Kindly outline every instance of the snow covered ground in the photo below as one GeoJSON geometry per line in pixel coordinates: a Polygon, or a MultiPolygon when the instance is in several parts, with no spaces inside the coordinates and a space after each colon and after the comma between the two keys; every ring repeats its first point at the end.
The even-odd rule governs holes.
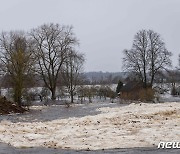
{"type": "Polygon", "coordinates": [[[176,102],[171,102],[167,103],[160,103],[158,104],[144,103],[125,105],[121,105],[109,103],[89,104],[89,106],[85,105],[78,105],[65,110],[69,113],[73,112],[74,116],[62,116],[58,113],[62,111],[57,109],[64,109],[66,108],[61,106],[43,107],[34,107],[32,112],[22,115],[17,115],[11,117],[5,116],[1,116],[0,129],[0,142],[7,143],[18,148],[33,147],[46,147],[68,149],[87,149],[92,150],[105,149],[122,148],[145,147],[156,147],[160,141],[180,141],[180,103],[176,102]],[[73,109],[78,106],[77,112],[82,112],[87,109],[91,109],[93,113],[89,112],[88,114],[77,116],[73,109]],[[30,119],[31,115],[34,119],[30,119]],[[43,115],[47,114],[47,116],[43,115]]]}
{"type": "Polygon", "coordinates": [[[160,102],[180,102],[180,96],[173,96],[167,93],[163,94],[161,94],[160,97],[159,101],[160,99],[160,102]]]}

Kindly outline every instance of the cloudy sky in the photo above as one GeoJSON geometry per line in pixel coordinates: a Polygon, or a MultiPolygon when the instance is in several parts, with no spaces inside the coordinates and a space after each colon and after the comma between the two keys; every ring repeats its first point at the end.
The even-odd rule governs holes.
{"type": "Polygon", "coordinates": [[[173,53],[173,57],[172,58],[174,67],[178,64],[178,54],[180,54],[180,0],[0,0],[0,31],[19,30],[29,30],[43,24],[52,22],[67,25],[73,25],[75,33],[80,42],[79,51],[84,52],[86,57],[85,71],[108,71],[113,72],[122,71],[122,59],[123,55],[122,51],[125,49],[131,49],[133,38],[136,32],[142,29],[151,29],[159,33],[165,41],[167,49],[173,53]]]}

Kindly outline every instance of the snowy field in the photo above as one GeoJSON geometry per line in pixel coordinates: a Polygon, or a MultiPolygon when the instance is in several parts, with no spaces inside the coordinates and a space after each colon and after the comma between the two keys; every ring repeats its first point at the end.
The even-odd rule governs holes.
{"type": "Polygon", "coordinates": [[[46,147],[66,149],[85,150],[111,149],[118,148],[150,147],[156,147],[160,141],[180,141],[180,103],[176,102],[171,102],[167,103],[156,104],[146,103],[123,105],[112,103],[94,103],[87,105],[76,105],[66,109],[65,106],[52,106],[48,107],[44,106],[40,106],[32,107],[32,111],[30,113],[26,113],[22,115],[17,115],[1,116],[0,129],[0,142],[6,143],[15,147],[21,148],[36,147],[46,147]],[[64,114],[59,113],[64,111],[64,114]]]}

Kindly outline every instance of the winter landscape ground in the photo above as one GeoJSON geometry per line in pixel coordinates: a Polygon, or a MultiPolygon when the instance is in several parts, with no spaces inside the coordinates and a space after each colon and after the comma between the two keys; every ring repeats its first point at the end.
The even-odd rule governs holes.
{"type": "MultiPolygon", "coordinates": [[[[8,144],[9,146],[2,144],[0,149],[7,148],[6,152],[11,149],[15,148],[19,150],[23,153],[22,149],[27,150],[26,153],[31,151],[32,153],[41,152],[45,149],[49,148],[50,152],[59,153],[58,150],[63,150],[60,152],[68,152],[73,153],[76,151],[88,151],[95,152],[99,151],[101,153],[103,149],[108,153],[115,152],[119,153],[124,151],[117,151],[117,149],[125,149],[124,152],[133,152],[133,149],[140,153],[146,153],[142,151],[145,149],[148,154],[148,149],[157,150],[156,152],[165,152],[169,153],[169,151],[162,149],[158,151],[157,147],[159,142],[162,141],[166,142],[171,141],[178,142],[180,138],[180,102],[150,103],[137,103],[121,104],[120,102],[110,103],[107,101],[85,104],[77,104],[68,108],[63,105],[41,106],[32,106],[30,111],[24,114],[10,115],[6,115],[0,116],[0,142],[8,144]],[[111,151],[108,152],[109,149],[116,149],[111,151]],[[32,152],[34,147],[36,150],[32,152]],[[127,151],[128,148],[132,149],[127,151]],[[58,151],[52,151],[56,149],[58,151]]],[[[179,148],[171,151],[175,153],[178,152],[179,148]]]]}

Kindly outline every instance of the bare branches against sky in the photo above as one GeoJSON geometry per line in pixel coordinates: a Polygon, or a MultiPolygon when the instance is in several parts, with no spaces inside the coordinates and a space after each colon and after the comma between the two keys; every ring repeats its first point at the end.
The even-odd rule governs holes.
{"type": "Polygon", "coordinates": [[[136,32],[142,29],[152,29],[160,34],[166,44],[167,49],[173,53],[173,63],[175,67],[178,63],[178,55],[180,52],[180,17],[179,19],[180,11],[180,0],[12,0],[0,0],[0,16],[1,22],[0,27],[0,31],[19,30],[19,29],[28,30],[43,24],[52,22],[67,25],[73,25],[75,33],[80,42],[80,51],[86,53],[86,60],[85,71],[121,71],[123,52],[124,49],[130,49],[136,32]]]}

